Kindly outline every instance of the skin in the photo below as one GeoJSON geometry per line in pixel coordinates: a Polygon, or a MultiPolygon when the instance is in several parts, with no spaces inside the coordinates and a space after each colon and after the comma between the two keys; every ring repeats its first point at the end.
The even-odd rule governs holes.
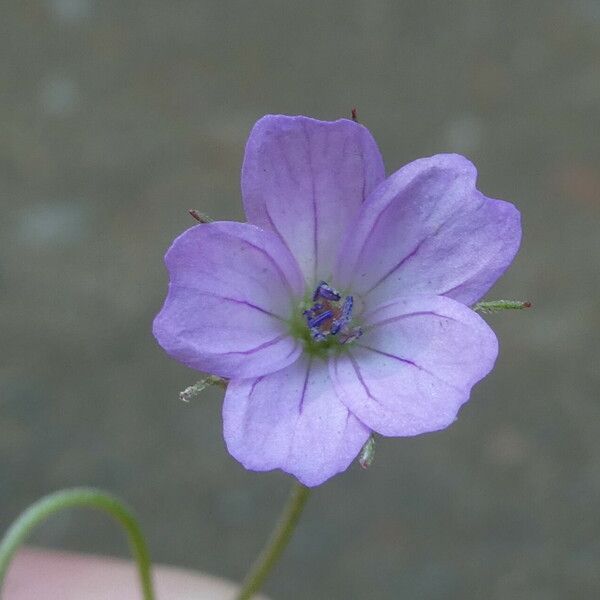
{"type": "MultiPolygon", "coordinates": [[[[18,553],[8,573],[2,596],[3,600],[104,600],[134,600],[141,597],[135,570],[131,562],[113,558],[30,548],[25,548],[18,553]]],[[[157,600],[231,600],[237,588],[234,584],[214,577],[173,567],[157,566],[154,571],[157,600]]]]}

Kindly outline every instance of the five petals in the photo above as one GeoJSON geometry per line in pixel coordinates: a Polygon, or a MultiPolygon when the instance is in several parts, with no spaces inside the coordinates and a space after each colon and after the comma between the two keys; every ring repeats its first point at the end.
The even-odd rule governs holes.
{"type": "Polygon", "coordinates": [[[262,471],[280,468],[311,487],[346,469],[374,430],[385,436],[408,436],[444,428],[453,422],[461,405],[468,400],[471,388],[492,369],[498,350],[497,338],[484,321],[468,307],[482,297],[511,263],[521,242],[520,214],[512,204],[488,198],[476,189],[476,168],[463,156],[444,154],[414,161],[384,180],[383,160],[369,130],[350,120],[324,122],[304,117],[270,115],[259,120],[249,136],[242,171],[242,195],[248,223],[214,223],[195,226],[176,239],[165,258],[170,277],[168,297],[154,324],[155,337],[168,353],[190,367],[230,378],[223,408],[224,434],[229,452],[249,469],[262,471]],[[290,331],[290,323],[301,303],[321,279],[360,298],[363,336],[327,359],[309,356],[290,331]]]}

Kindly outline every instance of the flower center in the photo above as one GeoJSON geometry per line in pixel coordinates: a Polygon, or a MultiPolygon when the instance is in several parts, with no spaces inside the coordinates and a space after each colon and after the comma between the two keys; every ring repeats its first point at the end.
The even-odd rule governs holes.
{"type": "Polygon", "coordinates": [[[363,334],[360,327],[352,326],[352,322],[354,301],[353,296],[349,295],[344,297],[326,282],[322,281],[315,290],[312,297],[312,305],[302,312],[312,342],[321,343],[334,340],[341,344],[347,344],[355,340],[363,334]]]}

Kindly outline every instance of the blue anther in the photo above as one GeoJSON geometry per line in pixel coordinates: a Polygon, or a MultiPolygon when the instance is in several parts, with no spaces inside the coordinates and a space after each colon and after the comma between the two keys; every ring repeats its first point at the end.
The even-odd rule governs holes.
{"type": "Polygon", "coordinates": [[[316,315],[317,315],[318,311],[319,311],[323,309],[323,305],[318,303],[315,303],[311,308],[304,310],[302,314],[309,320],[316,315]]]}
{"type": "Polygon", "coordinates": [[[326,337],[318,328],[314,327],[310,329],[311,337],[316,341],[322,341],[326,339],[326,337]]]}
{"type": "Polygon", "coordinates": [[[322,281],[321,281],[319,285],[316,288],[313,294],[313,295],[312,299],[314,303],[320,296],[320,293],[322,286],[327,285],[326,282],[322,281]]]}
{"type": "Polygon", "coordinates": [[[326,311],[322,313],[309,320],[308,324],[311,329],[318,327],[322,323],[332,317],[333,314],[332,311],[326,311]]]}
{"type": "Polygon", "coordinates": [[[313,295],[313,301],[317,301],[317,298],[321,297],[327,300],[334,301],[340,300],[341,296],[340,294],[328,285],[325,281],[321,281],[321,282],[317,287],[313,295]]]}
{"type": "Polygon", "coordinates": [[[333,301],[338,301],[341,299],[341,295],[336,291],[332,288],[326,284],[322,284],[320,291],[320,296],[328,300],[333,301]]]}
{"type": "Polygon", "coordinates": [[[352,315],[353,303],[353,297],[348,295],[345,299],[342,310],[342,318],[347,324],[351,319],[352,315]]]}
{"type": "Polygon", "coordinates": [[[331,334],[335,335],[345,326],[350,323],[352,316],[353,300],[353,296],[347,296],[344,301],[342,308],[340,317],[335,320],[331,328],[331,334]]]}

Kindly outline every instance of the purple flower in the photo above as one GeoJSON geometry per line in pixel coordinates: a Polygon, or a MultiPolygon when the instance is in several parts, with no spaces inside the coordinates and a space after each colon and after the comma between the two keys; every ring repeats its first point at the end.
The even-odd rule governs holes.
{"type": "Polygon", "coordinates": [[[154,336],[169,354],[190,367],[230,379],[223,406],[224,434],[229,452],[247,468],[259,471],[281,468],[311,487],[346,469],[374,431],[385,436],[410,436],[445,428],[453,422],[461,405],[468,400],[471,388],[492,369],[497,355],[497,340],[490,327],[469,307],[484,295],[513,260],[520,242],[520,215],[512,204],[486,197],[476,189],[476,169],[463,156],[446,154],[414,161],[385,179],[383,160],[368,129],[350,120],[324,122],[304,117],[266,116],[255,125],[248,140],[242,172],[242,194],[248,223],[218,222],[194,226],[176,239],[164,258],[171,277],[167,299],[154,324],[154,336]]]}

